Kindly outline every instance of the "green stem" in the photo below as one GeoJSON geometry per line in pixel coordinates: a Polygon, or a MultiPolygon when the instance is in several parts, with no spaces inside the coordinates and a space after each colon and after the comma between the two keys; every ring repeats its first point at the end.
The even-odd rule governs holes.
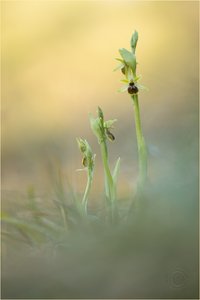
{"type": "Polygon", "coordinates": [[[109,168],[108,161],[108,155],[107,146],[105,141],[102,141],[101,146],[102,159],[103,161],[105,176],[106,194],[106,195],[112,203],[114,201],[113,196],[112,189],[113,191],[113,179],[109,168]]]}
{"type": "Polygon", "coordinates": [[[139,189],[143,188],[146,182],[147,178],[147,149],[144,137],[142,131],[140,113],[140,111],[138,99],[138,95],[136,94],[132,96],[134,109],[135,119],[135,124],[137,140],[138,153],[139,163],[139,176],[138,181],[139,189]]]}
{"type": "Polygon", "coordinates": [[[91,187],[92,181],[92,177],[93,177],[91,173],[88,171],[87,179],[87,183],[86,187],[82,201],[82,202],[84,209],[84,210],[87,216],[87,210],[88,198],[91,187]]]}
{"type": "Polygon", "coordinates": [[[115,224],[117,219],[117,215],[116,198],[115,186],[114,185],[113,178],[110,171],[108,161],[108,155],[107,146],[105,140],[101,142],[101,150],[103,163],[105,176],[105,185],[106,197],[108,198],[109,204],[109,210],[110,214],[111,222],[115,224]]]}

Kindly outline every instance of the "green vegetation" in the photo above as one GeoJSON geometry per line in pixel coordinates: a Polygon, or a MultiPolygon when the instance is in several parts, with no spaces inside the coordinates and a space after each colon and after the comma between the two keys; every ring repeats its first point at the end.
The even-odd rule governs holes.
{"type": "MultiPolygon", "coordinates": [[[[104,172],[105,192],[105,196],[104,211],[100,214],[96,211],[91,214],[88,208],[91,187],[93,182],[95,163],[95,157],[87,140],[81,138],[77,138],[78,146],[82,155],[83,170],[87,171],[87,181],[84,193],[81,200],[72,192],[70,196],[66,196],[64,190],[64,185],[59,171],[54,184],[55,185],[56,197],[53,202],[54,208],[54,215],[50,217],[49,213],[45,213],[45,207],[39,208],[35,200],[34,189],[28,190],[29,208],[29,214],[25,213],[23,218],[5,213],[2,214],[2,219],[5,224],[5,229],[3,232],[5,236],[11,236],[10,227],[13,227],[12,232],[14,238],[33,244],[48,240],[59,240],[60,236],[75,227],[79,228],[80,224],[84,223],[88,225],[96,223],[100,223],[105,226],[123,223],[129,217],[129,207],[123,218],[120,209],[120,204],[117,198],[117,182],[120,166],[120,158],[117,159],[113,171],[109,168],[108,149],[107,141],[114,141],[115,138],[112,132],[113,126],[117,120],[115,119],[105,121],[102,109],[98,106],[98,115],[96,119],[90,114],[90,124],[93,132],[97,138],[101,153],[104,172]]],[[[138,91],[144,87],[137,83],[141,76],[136,76],[136,68],[137,64],[136,59],[135,52],[139,34],[135,31],[132,36],[131,41],[131,52],[123,48],[119,50],[120,54],[122,58],[116,60],[120,61],[120,66],[116,69],[120,69],[126,78],[121,81],[126,83],[126,87],[121,90],[126,91],[130,94],[133,101],[135,116],[135,123],[138,149],[139,165],[139,173],[138,188],[135,197],[130,205],[132,206],[135,200],[145,185],[147,176],[147,152],[144,137],[142,132],[138,98],[138,91]]]]}
{"type": "Polygon", "coordinates": [[[136,193],[131,195],[127,205],[122,204],[117,194],[118,178],[120,167],[120,158],[118,158],[112,171],[110,166],[108,141],[115,142],[115,137],[111,131],[117,119],[105,120],[103,111],[99,106],[96,119],[90,114],[90,123],[92,131],[97,138],[100,149],[104,174],[105,194],[97,196],[97,201],[101,203],[101,209],[94,205],[91,193],[91,188],[94,183],[95,171],[95,156],[90,145],[86,139],[77,138],[77,143],[82,156],[83,171],[88,175],[84,192],[80,195],[71,188],[69,183],[66,189],[66,183],[60,170],[53,169],[51,173],[53,177],[52,184],[54,192],[48,199],[38,196],[33,187],[28,188],[25,198],[20,198],[16,206],[16,194],[11,206],[2,213],[3,259],[3,298],[7,299],[70,298],[83,298],[87,299],[102,298],[171,298],[196,297],[198,293],[198,273],[197,266],[198,259],[196,237],[198,233],[197,210],[197,171],[190,162],[191,158],[196,152],[196,146],[188,151],[183,152],[181,141],[178,151],[176,168],[161,178],[153,188],[147,189],[147,148],[143,134],[142,129],[138,95],[140,90],[146,88],[138,83],[141,77],[136,74],[137,61],[135,55],[138,38],[138,33],[134,32],[131,39],[131,51],[124,49],[119,50],[121,57],[116,59],[121,63],[118,67],[126,78],[121,79],[125,86],[119,91],[125,91],[130,95],[133,104],[137,146],[138,152],[139,170],[136,193]],[[135,210],[135,202],[139,206],[146,209],[135,210]],[[191,172],[184,172],[189,165],[191,172]],[[191,180],[193,173],[196,180],[191,180]]]}

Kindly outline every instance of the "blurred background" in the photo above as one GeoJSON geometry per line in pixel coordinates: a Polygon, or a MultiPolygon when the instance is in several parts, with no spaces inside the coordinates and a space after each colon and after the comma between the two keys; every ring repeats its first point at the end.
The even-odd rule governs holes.
{"type": "Polygon", "coordinates": [[[6,192],[25,191],[31,184],[44,193],[51,186],[48,179],[50,175],[49,162],[53,162],[55,168],[61,168],[64,175],[73,187],[81,192],[85,181],[85,174],[76,172],[81,166],[81,159],[75,137],[82,137],[88,140],[96,154],[95,191],[103,191],[101,160],[97,142],[91,131],[88,118],[90,112],[95,116],[97,107],[101,105],[106,119],[113,118],[119,119],[113,132],[117,140],[109,145],[111,166],[120,155],[122,161],[119,192],[121,196],[130,193],[137,174],[137,148],[131,99],[126,93],[122,94],[117,92],[122,85],[120,81],[123,77],[120,71],[112,72],[118,63],[114,58],[119,57],[118,49],[122,47],[129,48],[129,41],[134,30],[138,30],[139,38],[137,49],[138,74],[142,74],[141,83],[149,88],[148,92],[142,91],[139,96],[144,134],[148,143],[150,154],[149,173],[151,182],[155,183],[158,178],[168,179],[173,173],[177,181],[181,180],[177,172],[177,165],[179,174],[189,173],[187,178],[191,178],[191,172],[197,172],[198,153],[198,2],[138,1],[2,1],[2,8],[2,189],[6,192]]]}
{"type": "Polygon", "coordinates": [[[198,194],[198,98],[199,16],[199,2],[193,1],[2,1],[2,180],[2,203],[4,222],[10,216],[10,224],[3,224],[4,236],[11,240],[11,244],[3,243],[3,298],[116,298],[198,298],[199,251],[198,194]],[[128,215],[133,223],[113,231],[102,222],[100,228],[92,226],[84,233],[84,226],[80,225],[80,234],[68,234],[59,211],[55,205],[53,190],[56,186],[56,177],[60,174],[67,192],[72,188],[80,197],[83,193],[87,174],[75,171],[81,168],[81,158],[75,137],[86,137],[96,155],[96,164],[92,194],[89,200],[90,207],[96,200],[103,199],[103,173],[98,143],[91,131],[88,118],[89,113],[96,115],[97,106],[102,107],[106,119],[118,119],[113,132],[116,138],[115,142],[109,142],[109,160],[112,168],[118,156],[122,157],[118,188],[119,202],[124,204],[133,199],[134,185],[138,174],[137,151],[133,108],[129,94],[117,93],[121,85],[122,73],[112,71],[118,64],[115,58],[119,57],[118,48],[129,48],[129,42],[134,29],[139,33],[137,48],[138,74],[142,74],[141,84],[148,87],[150,91],[140,91],[139,98],[143,130],[149,151],[149,184],[143,199],[145,208],[140,215],[128,215]],[[17,229],[22,239],[29,242],[33,239],[38,247],[15,242],[17,229]],[[48,230],[46,244],[41,241],[40,230],[48,230]],[[34,206],[34,202],[39,205],[38,213],[34,206]]]}

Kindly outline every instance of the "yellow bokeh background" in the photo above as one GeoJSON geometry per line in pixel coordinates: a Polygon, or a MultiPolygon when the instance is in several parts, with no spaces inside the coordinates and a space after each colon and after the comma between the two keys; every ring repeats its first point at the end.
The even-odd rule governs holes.
{"type": "MultiPolygon", "coordinates": [[[[136,29],[139,34],[137,50],[138,74],[142,74],[141,83],[149,88],[149,92],[143,91],[139,94],[144,133],[148,142],[158,157],[165,149],[169,150],[164,158],[173,160],[173,143],[181,136],[195,134],[198,115],[198,2],[190,1],[54,1],[2,1],[2,155],[3,161],[2,184],[4,189],[9,190],[25,189],[31,183],[38,185],[41,189],[45,189],[45,160],[49,157],[58,158],[63,168],[75,185],[81,181],[75,170],[80,167],[80,157],[75,140],[76,136],[87,137],[97,155],[97,167],[100,168],[100,156],[97,143],[90,130],[88,118],[88,112],[95,114],[97,106],[102,106],[106,118],[118,118],[115,130],[116,142],[110,145],[110,159],[113,163],[120,154],[122,158],[121,182],[125,190],[129,184],[129,178],[133,178],[137,172],[137,153],[132,106],[128,95],[116,92],[121,86],[122,73],[112,71],[117,66],[118,48],[129,48],[129,43],[132,32],[136,29]]],[[[152,166],[152,176],[156,176],[152,166]]],[[[162,154],[160,160],[162,166],[162,154]]]]}

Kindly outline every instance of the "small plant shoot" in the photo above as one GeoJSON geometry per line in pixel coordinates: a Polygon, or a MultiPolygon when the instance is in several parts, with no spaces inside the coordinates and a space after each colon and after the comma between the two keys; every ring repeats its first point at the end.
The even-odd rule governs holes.
{"type": "Polygon", "coordinates": [[[84,168],[87,172],[87,183],[82,201],[83,210],[87,216],[88,203],[89,193],[91,188],[93,177],[94,169],[94,165],[95,155],[93,155],[91,148],[87,141],[80,138],[77,138],[77,141],[79,149],[83,156],[82,159],[82,164],[84,168]]]}

